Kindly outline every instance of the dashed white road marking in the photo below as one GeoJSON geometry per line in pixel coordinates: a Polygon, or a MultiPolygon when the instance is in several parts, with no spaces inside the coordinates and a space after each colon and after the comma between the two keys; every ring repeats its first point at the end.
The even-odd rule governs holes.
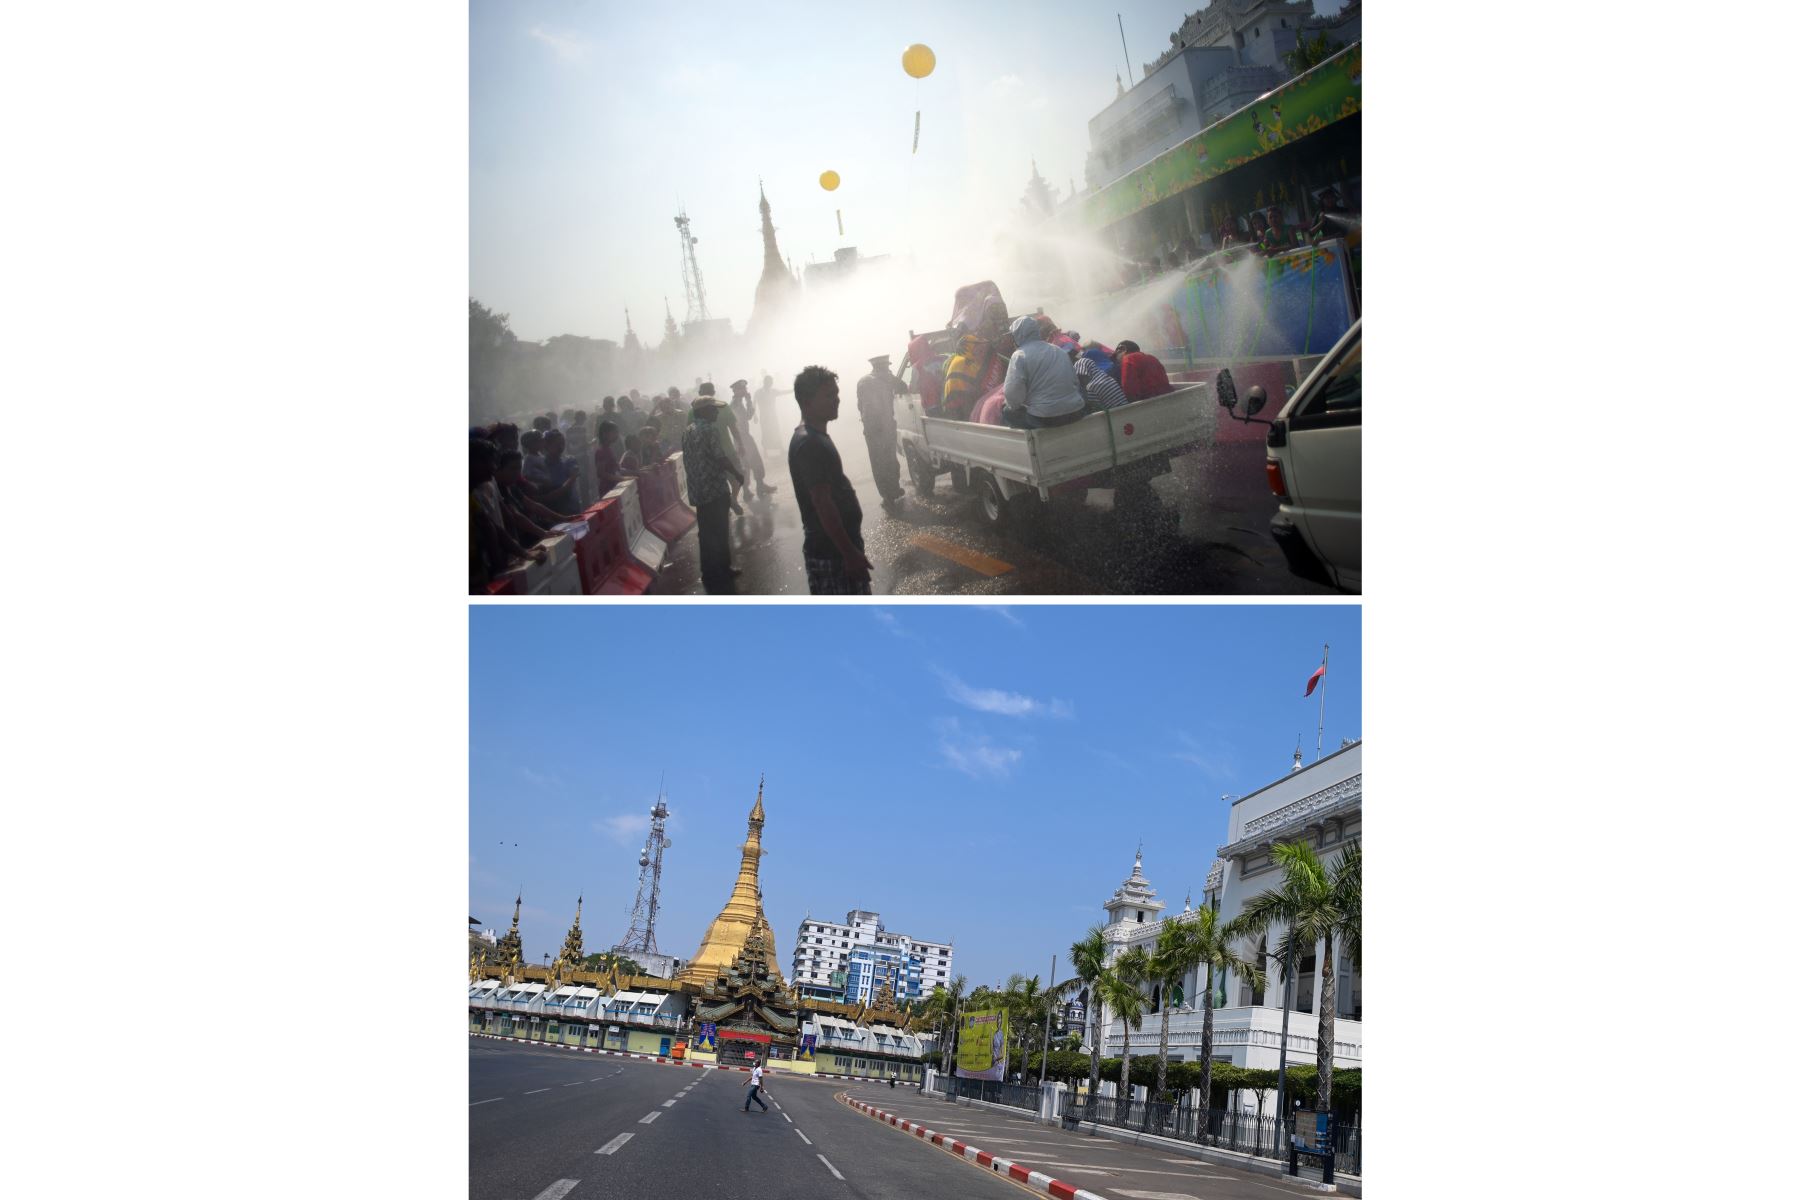
{"type": "Polygon", "coordinates": [[[533,1200],[561,1200],[578,1184],[580,1180],[562,1179],[552,1184],[539,1194],[533,1200]]]}
{"type": "Polygon", "coordinates": [[[496,1098],[492,1098],[482,1101],[472,1102],[470,1106],[472,1107],[481,1104],[495,1102],[505,1098],[503,1097],[496,1098]]]}
{"type": "Polygon", "coordinates": [[[562,1085],[565,1087],[576,1086],[580,1086],[583,1081],[575,1081],[562,1085]]]}
{"type": "Polygon", "coordinates": [[[662,1103],[661,1107],[665,1109],[672,1107],[680,1097],[676,1097],[662,1103]]]}
{"type": "MultiPolygon", "coordinates": [[[[817,1157],[837,1179],[842,1180],[845,1179],[838,1170],[820,1153],[817,1157]]],[[[543,1198],[538,1199],[543,1200],[543,1198]]]]}
{"type": "Polygon", "coordinates": [[[792,1124],[792,1118],[783,1112],[782,1114],[785,1120],[792,1124]]]}
{"type": "Polygon", "coordinates": [[[635,1134],[627,1132],[618,1135],[595,1152],[601,1155],[611,1155],[626,1144],[635,1134]]]}
{"type": "Polygon", "coordinates": [[[661,1115],[661,1110],[657,1110],[651,1112],[641,1119],[639,1123],[646,1124],[650,1124],[661,1115]]]}
{"type": "Polygon", "coordinates": [[[813,1145],[803,1132],[796,1126],[795,1131],[802,1141],[809,1145],[813,1145]]]}
{"type": "Polygon", "coordinates": [[[550,1090],[549,1088],[540,1088],[524,1093],[525,1095],[536,1094],[550,1090]]]}

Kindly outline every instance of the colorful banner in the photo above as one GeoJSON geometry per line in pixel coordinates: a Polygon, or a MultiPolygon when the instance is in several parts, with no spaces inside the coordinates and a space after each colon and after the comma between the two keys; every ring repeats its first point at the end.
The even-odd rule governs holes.
{"type": "Polygon", "coordinates": [[[957,1051],[957,1075],[964,1078],[1005,1081],[1007,1061],[1007,1013],[1003,1010],[983,1010],[964,1014],[961,1021],[957,1051]]]}
{"type": "Polygon", "coordinates": [[[800,1045],[799,1061],[808,1062],[813,1061],[816,1045],[816,1034],[802,1034],[800,1045]]]}
{"type": "Polygon", "coordinates": [[[699,1025],[699,1036],[696,1048],[701,1050],[716,1051],[717,1047],[717,1030],[716,1023],[706,1022],[699,1025]]]}
{"type": "Polygon", "coordinates": [[[1104,226],[1269,153],[1331,123],[1360,112],[1361,49],[1358,43],[1190,138],[1088,198],[1082,208],[1083,219],[1090,228],[1104,226]]]}

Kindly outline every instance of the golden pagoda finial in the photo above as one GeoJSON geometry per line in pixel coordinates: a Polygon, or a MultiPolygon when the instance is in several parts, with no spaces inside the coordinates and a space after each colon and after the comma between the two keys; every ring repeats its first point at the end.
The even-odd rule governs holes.
{"type": "Polygon", "coordinates": [[[746,840],[743,844],[740,866],[731,894],[724,907],[708,928],[696,953],[677,979],[707,988],[729,970],[744,948],[754,930],[760,933],[761,953],[768,974],[777,987],[784,986],[773,935],[763,911],[759,874],[759,860],[764,854],[761,839],[765,816],[763,801],[763,780],[759,778],[757,798],[749,815],[746,840]]]}

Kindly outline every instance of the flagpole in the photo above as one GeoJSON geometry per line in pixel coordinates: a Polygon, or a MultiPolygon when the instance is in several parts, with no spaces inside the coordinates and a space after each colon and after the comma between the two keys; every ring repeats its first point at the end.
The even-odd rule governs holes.
{"type": "Polygon", "coordinates": [[[1327,643],[1324,647],[1324,656],[1322,661],[1319,692],[1320,696],[1320,711],[1318,729],[1318,739],[1316,744],[1315,761],[1319,760],[1322,756],[1322,744],[1324,713],[1325,693],[1328,682],[1328,668],[1329,646],[1327,643]]]}

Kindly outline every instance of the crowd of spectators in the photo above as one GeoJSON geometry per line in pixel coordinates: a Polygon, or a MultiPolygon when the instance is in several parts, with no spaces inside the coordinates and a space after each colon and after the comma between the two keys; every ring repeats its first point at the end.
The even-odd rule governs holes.
{"type": "MultiPolygon", "coordinates": [[[[526,560],[543,561],[544,553],[538,544],[625,481],[651,471],[681,448],[699,398],[713,396],[712,385],[698,381],[687,399],[677,386],[651,397],[633,389],[624,395],[603,397],[596,412],[567,407],[558,413],[525,414],[470,429],[471,547],[470,592],[484,592],[494,579],[526,560]]],[[[735,386],[732,405],[718,405],[724,451],[738,469],[739,480],[731,489],[730,508],[740,512],[739,497],[749,498],[752,486],[765,498],[777,489],[763,479],[763,465],[746,424],[757,411],[746,386],[735,386]]]]}

